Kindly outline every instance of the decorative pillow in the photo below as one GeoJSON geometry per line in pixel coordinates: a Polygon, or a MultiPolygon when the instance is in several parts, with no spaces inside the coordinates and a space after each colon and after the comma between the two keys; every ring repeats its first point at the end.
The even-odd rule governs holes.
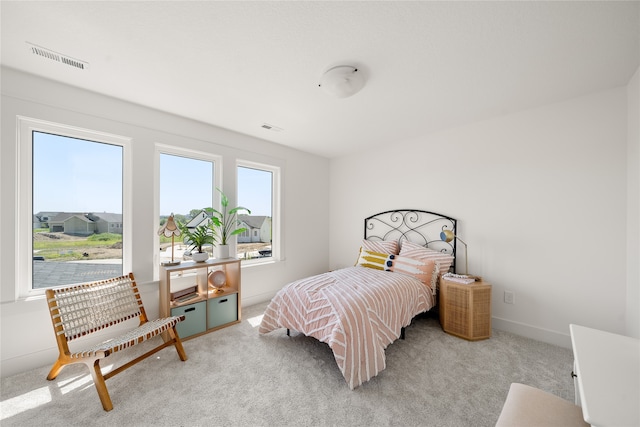
{"type": "Polygon", "coordinates": [[[362,244],[362,249],[368,251],[382,253],[398,255],[399,251],[398,243],[396,240],[384,241],[376,241],[363,239],[362,244]]]}
{"type": "Polygon", "coordinates": [[[361,248],[360,255],[356,264],[358,266],[376,269],[383,270],[387,260],[390,254],[383,253],[370,251],[365,250],[361,248]]]}
{"type": "Polygon", "coordinates": [[[428,260],[424,261],[397,255],[389,255],[385,265],[385,270],[413,276],[431,289],[434,294],[435,292],[439,268],[434,260],[428,260]]]}
{"type": "Polygon", "coordinates": [[[438,264],[439,272],[443,274],[449,271],[454,259],[453,255],[433,250],[409,241],[404,240],[401,245],[400,256],[403,256],[423,261],[432,260],[438,264]]]}
{"type": "Polygon", "coordinates": [[[356,265],[374,269],[400,273],[412,276],[419,280],[431,289],[435,296],[438,275],[439,271],[437,263],[433,260],[422,261],[397,255],[361,250],[359,258],[356,265]]]}

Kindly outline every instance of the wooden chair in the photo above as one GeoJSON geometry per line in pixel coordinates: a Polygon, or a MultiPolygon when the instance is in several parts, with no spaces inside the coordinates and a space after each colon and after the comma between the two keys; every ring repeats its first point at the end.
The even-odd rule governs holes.
{"type": "Polygon", "coordinates": [[[126,276],[64,288],[46,290],[46,295],[56,339],[60,354],[49,373],[47,380],[54,380],[65,365],[77,363],[85,363],[90,371],[104,410],[110,411],[113,407],[105,381],[169,345],[174,345],[181,361],[186,361],[187,357],[176,329],[177,323],[185,319],[184,315],[148,321],[133,274],[126,276]],[[128,348],[165,332],[162,344],[110,372],[103,374],[100,367],[100,361],[113,353],[128,348]],[[139,317],[139,326],[119,336],[82,350],[73,352],[69,350],[68,342],[94,333],[135,317],[139,317]]]}

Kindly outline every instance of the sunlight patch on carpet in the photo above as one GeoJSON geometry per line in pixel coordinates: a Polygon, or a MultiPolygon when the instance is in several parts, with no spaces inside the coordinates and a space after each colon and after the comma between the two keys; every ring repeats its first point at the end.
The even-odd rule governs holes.
{"type": "MultiPolygon", "coordinates": [[[[80,375],[66,379],[58,381],[60,392],[62,394],[66,394],[75,390],[80,389],[84,389],[88,387],[93,385],[93,380],[90,374],[86,374],[84,375],[80,375]]],[[[108,372],[108,369],[103,369],[103,372],[108,372]]]]}
{"type": "Polygon", "coordinates": [[[263,316],[263,314],[261,314],[261,315],[249,318],[248,320],[247,318],[248,323],[254,328],[259,326],[262,320],[263,316]]]}
{"type": "Polygon", "coordinates": [[[26,411],[37,408],[39,406],[51,402],[52,398],[48,387],[42,387],[21,395],[5,400],[0,403],[0,420],[4,420],[26,411]]]}

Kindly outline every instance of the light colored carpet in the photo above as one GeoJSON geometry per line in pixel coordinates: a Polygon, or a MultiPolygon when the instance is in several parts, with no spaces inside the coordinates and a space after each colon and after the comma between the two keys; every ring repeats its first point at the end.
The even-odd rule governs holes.
{"type": "MultiPolygon", "coordinates": [[[[476,342],[470,342],[445,334],[434,316],[418,317],[408,329],[406,340],[398,340],[386,349],[387,367],[381,374],[353,391],[348,388],[327,345],[298,334],[287,337],[284,329],[261,337],[250,321],[263,313],[266,303],[243,308],[243,321],[239,324],[184,342],[189,361],[180,362],[174,348],[167,348],[106,382],[115,408],[108,413],[103,410],[87,369],[82,365],[65,367],[55,381],[47,381],[48,366],[3,379],[1,386],[0,422],[3,426],[124,425],[147,426],[493,426],[497,420],[511,383],[518,382],[534,386],[573,402],[574,392],[571,376],[573,357],[571,350],[535,341],[494,329],[492,339],[476,342]]],[[[121,357],[130,358],[132,352],[125,352],[113,360],[119,365],[121,357]]]]}

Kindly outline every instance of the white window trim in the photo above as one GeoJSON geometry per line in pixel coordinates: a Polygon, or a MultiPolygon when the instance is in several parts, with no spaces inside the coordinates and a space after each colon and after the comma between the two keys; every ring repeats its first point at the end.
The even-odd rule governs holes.
{"type": "MultiPolygon", "coordinates": [[[[160,204],[160,155],[164,154],[185,157],[197,160],[209,161],[214,163],[214,173],[212,187],[215,191],[211,198],[218,207],[220,202],[219,196],[215,190],[216,186],[222,188],[223,165],[222,156],[200,151],[178,147],[172,145],[161,143],[155,143],[154,164],[155,173],[154,180],[154,230],[159,230],[160,204]]],[[[154,240],[154,265],[160,265],[159,241],[156,237],[154,240]]],[[[154,268],[154,280],[159,280],[159,268],[154,268]]]]}
{"type": "MultiPolygon", "coordinates": [[[[281,168],[277,166],[261,163],[244,160],[236,160],[236,176],[238,167],[243,167],[257,169],[267,171],[272,173],[272,240],[272,256],[269,258],[259,258],[251,260],[242,260],[242,266],[249,266],[270,263],[284,260],[284,248],[281,230],[281,168]]],[[[236,186],[236,196],[238,193],[238,189],[236,186]]]]}
{"type": "Polygon", "coordinates": [[[16,294],[19,299],[41,298],[44,294],[45,289],[32,289],[33,233],[32,223],[33,205],[33,152],[32,135],[34,131],[59,135],[121,146],[123,150],[123,172],[122,182],[123,224],[129,224],[123,230],[123,245],[122,264],[123,272],[130,271],[132,266],[132,184],[131,138],[37,119],[17,115],[17,131],[16,146],[17,159],[16,200],[17,236],[16,249],[18,255],[16,259],[16,270],[21,280],[16,281],[16,294]]]}

